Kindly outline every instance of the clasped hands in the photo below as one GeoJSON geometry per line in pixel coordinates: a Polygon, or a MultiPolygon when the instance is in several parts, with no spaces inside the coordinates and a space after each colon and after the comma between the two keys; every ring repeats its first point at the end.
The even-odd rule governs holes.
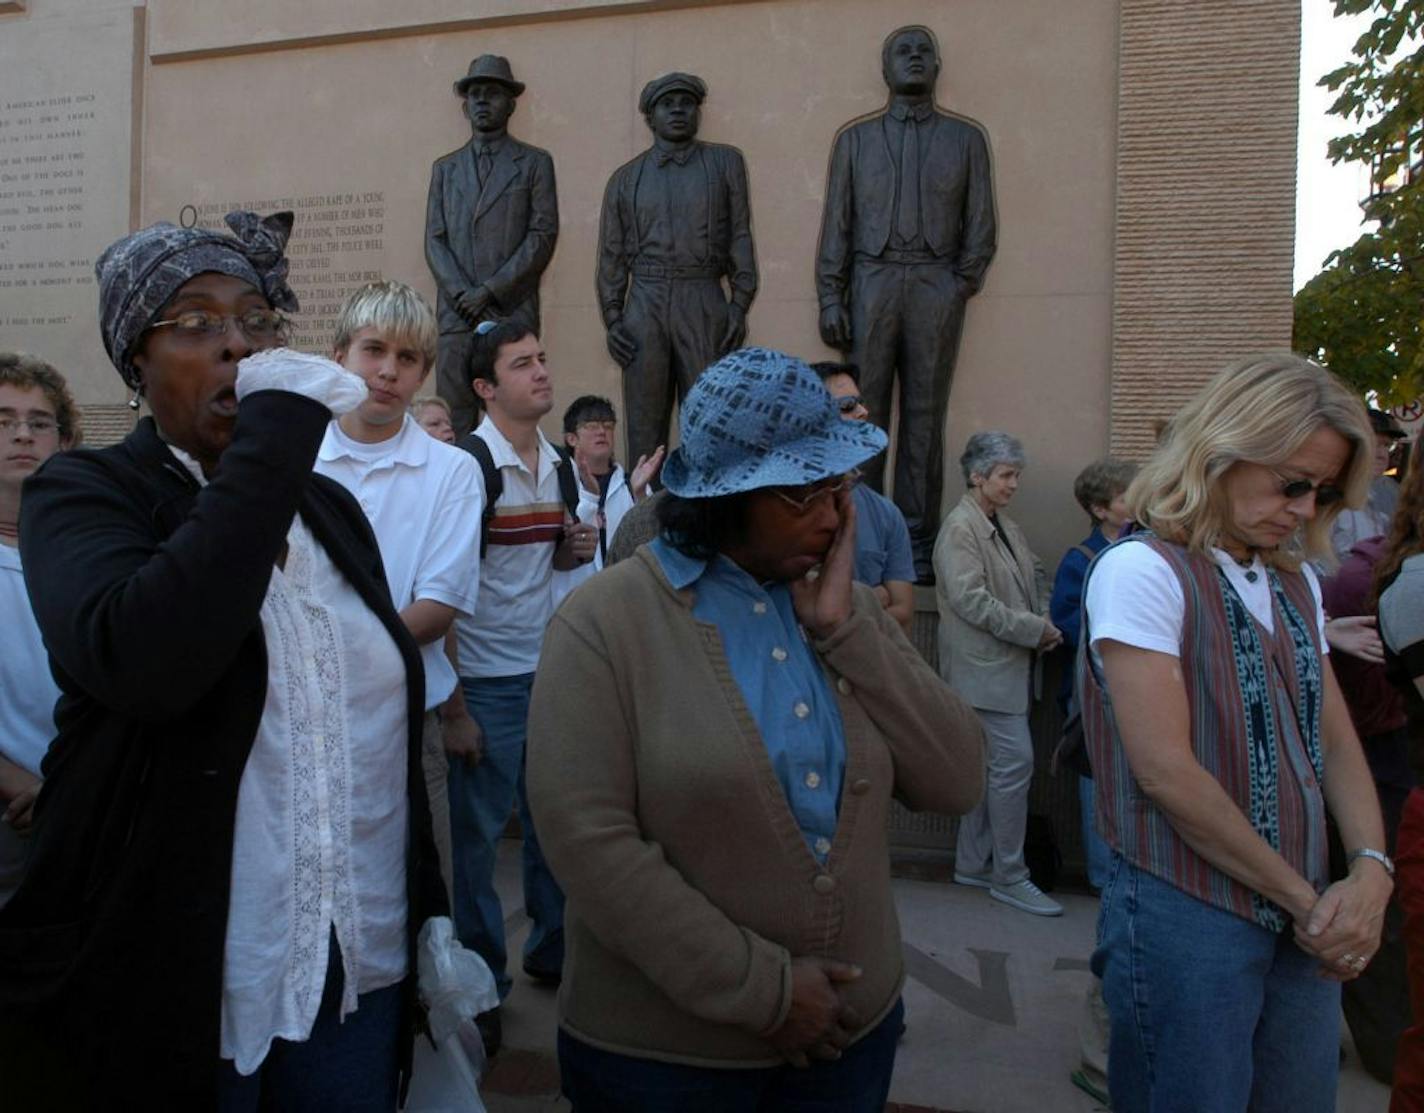
{"type": "Polygon", "coordinates": [[[846,1003],[839,987],[858,980],[862,973],[861,967],[831,959],[810,956],[793,959],[791,963],[792,985],[790,1006],[783,1023],[767,1038],[791,1065],[805,1069],[813,1059],[833,1061],[839,1058],[863,1023],[858,1013],[846,1003]]]}
{"type": "Polygon", "coordinates": [[[1311,903],[1294,913],[1294,936],[1298,946],[1321,961],[1323,975],[1342,982],[1352,980],[1361,974],[1379,946],[1384,914],[1393,883],[1382,866],[1368,859],[1356,860],[1348,877],[1332,884],[1311,903]]]}

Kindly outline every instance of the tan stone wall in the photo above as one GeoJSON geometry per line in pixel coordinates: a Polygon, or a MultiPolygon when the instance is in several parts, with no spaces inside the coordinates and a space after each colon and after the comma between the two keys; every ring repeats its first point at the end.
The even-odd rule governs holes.
{"type": "MultiPolygon", "coordinates": [[[[185,204],[215,208],[228,201],[341,197],[340,210],[367,209],[357,198],[380,194],[382,247],[333,252],[325,273],[350,276],[376,269],[433,293],[421,246],[430,161],[464,142],[469,132],[449,85],[481,51],[506,54],[527,87],[510,126],[514,134],[553,152],[563,227],[544,285],[545,333],[562,403],[589,389],[619,397],[619,377],[606,352],[592,286],[598,210],[607,175],[650,142],[635,99],[645,80],[674,68],[695,71],[710,83],[701,134],[742,148],[747,158],[762,286],[750,317],[750,340],[822,359],[812,275],[829,147],[837,127],[885,102],[878,55],[884,34],[905,22],[927,22],[939,36],[945,63],[937,94],[942,104],[984,124],[993,148],[1001,236],[984,292],[972,302],[951,403],[949,501],[960,494],[953,461],[970,431],[986,427],[1008,428],[1026,439],[1033,464],[1016,513],[1049,563],[1079,528],[1071,476],[1106,445],[1118,4],[1105,0],[941,0],[932,3],[793,0],[695,6],[625,6],[616,14],[428,31],[333,44],[323,36],[350,29],[328,4],[290,10],[282,25],[306,45],[249,52],[218,13],[204,34],[200,14],[221,6],[157,0],[148,6],[152,32],[145,135],[143,220],[178,219],[185,204]]],[[[371,226],[368,213],[342,222],[344,228],[371,226]]],[[[375,236],[341,236],[353,248],[375,236]]]]}
{"type": "MultiPolygon", "coordinates": [[[[196,218],[215,224],[229,202],[298,208],[294,266],[307,295],[302,338],[322,345],[343,292],[372,273],[404,278],[433,295],[421,248],[429,164],[469,136],[449,83],[482,51],[505,53],[529,88],[512,122],[513,133],[554,153],[562,219],[560,242],[544,284],[545,334],[563,402],[589,389],[619,397],[619,375],[605,351],[592,282],[599,199],[610,172],[649,143],[634,100],[646,79],[671,69],[691,69],[710,82],[702,135],[746,152],[763,286],[750,316],[751,340],[821,358],[812,276],[828,150],[838,126],[885,103],[877,56],[884,33],[905,22],[925,22],[939,35],[945,62],[937,96],[943,106],[980,121],[991,139],[1000,226],[999,254],[970,310],[951,402],[947,501],[958,497],[955,457],[970,431],[998,426],[1024,437],[1032,464],[1014,512],[1049,565],[1083,528],[1070,492],[1073,474],[1109,446],[1134,456],[1147,448],[1151,416],[1165,415],[1228,357],[1289,342],[1298,10],[1296,0],[743,0],[307,0],[149,0],[29,0],[0,8],[0,48],[29,63],[0,76],[4,89],[36,87],[39,74],[92,75],[113,91],[105,183],[109,205],[91,221],[89,255],[133,223],[196,218]],[[129,34],[88,32],[101,13],[129,34]],[[38,33],[69,20],[67,37],[38,33]]],[[[82,401],[103,406],[94,430],[122,429],[117,378],[102,364],[90,305],[60,337],[82,401]]]]}
{"type": "Polygon", "coordinates": [[[1250,351],[1290,346],[1300,19],[1298,0],[1122,0],[1119,81],[1117,194],[1111,395],[1113,452],[1137,458],[1148,453],[1152,443],[1152,419],[1169,417],[1213,372],[1250,351]]]}

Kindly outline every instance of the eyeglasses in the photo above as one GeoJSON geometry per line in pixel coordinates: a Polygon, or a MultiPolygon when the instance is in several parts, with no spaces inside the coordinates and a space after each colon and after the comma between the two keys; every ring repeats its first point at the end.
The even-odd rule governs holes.
{"type": "Polygon", "coordinates": [[[605,420],[593,420],[579,421],[576,426],[576,430],[601,430],[611,433],[615,431],[617,424],[616,420],[610,419],[605,420]]]}
{"type": "Polygon", "coordinates": [[[171,319],[154,322],[149,328],[172,327],[179,338],[190,339],[217,337],[227,334],[229,322],[234,322],[248,340],[262,341],[282,336],[291,322],[275,310],[254,309],[240,315],[221,315],[198,311],[184,312],[171,319]]]}
{"type": "Polygon", "coordinates": [[[46,417],[15,418],[7,417],[0,417],[0,434],[11,436],[17,434],[21,426],[27,427],[33,436],[44,436],[54,433],[59,428],[56,420],[46,417]]]}
{"type": "Polygon", "coordinates": [[[1281,481],[1280,494],[1288,500],[1295,500],[1314,493],[1316,505],[1320,507],[1330,506],[1342,500],[1345,494],[1341,489],[1331,484],[1325,483],[1316,484],[1304,478],[1292,480],[1278,474],[1281,481]]]}
{"type": "Polygon", "coordinates": [[[863,406],[863,399],[858,395],[847,395],[838,397],[835,399],[838,410],[842,414],[848,414],[853,413],[863,406]]]}
{"type": "Polygon", "coordinates": [[[853,469],[843,475],[831,477],[809,484],[792,487],[769,487],[770,492],[796,510],[798,514],[805,514],[817,500],[825,496],[833,496],[842,491],[854,488],[861,478],[860,470],[853,469]]]}

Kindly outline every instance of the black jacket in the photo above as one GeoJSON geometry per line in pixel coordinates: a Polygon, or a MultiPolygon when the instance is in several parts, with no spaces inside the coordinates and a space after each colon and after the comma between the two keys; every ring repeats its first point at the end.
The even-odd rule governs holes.
{"type": "Polygon", "coordinates": [[[45,760],[26,881],[0,914],[0,1079],[11,1098],[34,1084],[43,1108],[57,1108],[56,1062],[86,1108],[210,1108],[218,1066],[222,970],[238,787],[266,698],[267,659],[259,612],[294,514],[299,513],[329,557],[390,632],[405,662],[408,684],[409,890],[412,976],[415,933],[426,917],[446,913],[420,759],[424,683],[418,650],[392,607],[376,540],[356,501],[340,486],[310,471],[330,415],[323,406],[293,393],[268,391],[243,400],[230,444],[209,484],[201,487],[164,446],[150,418],[116,447],[52,457],[24,486],[20,532],[29,592],[62,695],[56,710],[58,733],[45,760]]]}

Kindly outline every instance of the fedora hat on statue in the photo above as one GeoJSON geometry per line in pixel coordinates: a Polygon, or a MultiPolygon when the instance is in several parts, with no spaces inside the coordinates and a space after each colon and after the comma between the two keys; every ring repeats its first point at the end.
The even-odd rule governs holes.
{"type": "Polygon", "coordinates": [[[526,85],[514,79],[509,62],[504,56],[485,54],[478,57],[471,62],[466,76],[454,82],[453,88],[456,95],[462,97],[466,95],[470,86],[478,81],[490,81],[504,86],[516,97],[522,94],[526,85]]]}

